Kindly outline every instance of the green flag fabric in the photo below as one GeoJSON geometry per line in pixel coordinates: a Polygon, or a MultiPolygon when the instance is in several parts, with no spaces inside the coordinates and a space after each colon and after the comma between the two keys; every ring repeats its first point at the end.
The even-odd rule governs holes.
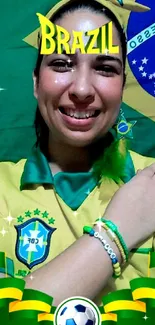
{"type": "MultiPolygon", "coordinates": [[[[37,51],[32,45],[28,38],[39,26],[39,22],[36,13],[42,13],[44,16],[56,2],[52,0],[25,1],[21,0],[15,1],[7,0],[1,1],[0,20],[1,39],[0,44],[0,106],[1,110],[0,121],[0,161],[5,161],[10,160],[15,162],[23,158],[27,157],[36,140],[34,125],[34,119],[36,108],[36,101],[33,96],[33,90],[32,75],[37,55],[37,51]]],[[[144,13],[131,13],[129,16],[127,32],[128,40],[128,49],[127,82],[122,105],[127,121],[136,120],[137,122],[133,129],[134,138],[131,144],[132,149],[140,153],[150,156],[155,157],[155,53],[155,5],[154,1],[146,0],[135,0],[139,3],[151,7],[151,11],[144,13]]]]}

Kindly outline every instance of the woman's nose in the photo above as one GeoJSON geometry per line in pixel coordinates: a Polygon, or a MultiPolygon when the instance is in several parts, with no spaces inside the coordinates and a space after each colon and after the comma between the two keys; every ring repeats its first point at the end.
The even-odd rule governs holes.
{"type": "Polygon", "coordinates": [[[88,69],[80,69],[80,71],[76,71],[74,78],[69,90],[69,96],[73,101],[77,102],[81,102],[85,103],[89,102],[93,102],[95,97],[95,90],[93,86],[91,73],[90,72],[88,69]]]}

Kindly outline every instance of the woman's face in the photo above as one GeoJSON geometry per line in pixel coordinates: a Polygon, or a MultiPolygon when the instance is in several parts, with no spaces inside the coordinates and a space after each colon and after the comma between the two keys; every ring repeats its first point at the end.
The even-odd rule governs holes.
{"type": "MultiPolygon", "coordinates": [[[[113,24],[113,44],[118,45],[120,49],[119,54],[82,54],[77,50],[76,54],[70,55],[53,53],[53,54],[44,56],[41,64],[38,83],[34,80],[35,95],[38,101],[40,111],[45,121],[48,126],[53,139],[75,146],[85,146],[104,136],[114,123],[118,115],[121,103],[123,84],[123,69],[121,45],[117,30],[113,24]]],[[[98,14],[82,10],[64,15],[61,19],[54,23],[63,27],[72,35],[72,30],[86,32],[90,30],[96,29],[109,22],[109,19],[102,14],[98,14]]],[[[85,45],[89,38],[84,37],[85,45]]],[[[72,44],[72,37],[69,43],[72,44]]]]}

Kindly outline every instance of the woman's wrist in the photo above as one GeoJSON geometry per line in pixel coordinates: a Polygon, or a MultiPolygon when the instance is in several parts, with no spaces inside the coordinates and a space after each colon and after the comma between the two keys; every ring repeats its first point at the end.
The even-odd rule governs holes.
{"type": "Polygon", "coordinates": [[[119,231],[125,242],[129,252],[135,247],[136,243],[136,239],[135,232],[136,234],[135,228],[134,226],[132,231],[131,229],[130,231],[131,227],[131,223],[129,228],[128,224],[123,222],[123,218],[120,220],[121,219],[117,220],[118,219],[114,220],[110,219],[113,223],[114,222],[117,227],[118,227],[119,231]]]}
{"type": "Polygon", "coordinates": [[[122,260],[121,254],[117,246],[114,241],[111,240],[108,235],[106,231],[107,230],[105,230],[99,226],[97,225],[95,225],[93,229],[98,232],[99,232],[102,237],[103,237],[113,250],[116,255],[118,260],[120,264],[121,265],[123,261],[122,260]]]}

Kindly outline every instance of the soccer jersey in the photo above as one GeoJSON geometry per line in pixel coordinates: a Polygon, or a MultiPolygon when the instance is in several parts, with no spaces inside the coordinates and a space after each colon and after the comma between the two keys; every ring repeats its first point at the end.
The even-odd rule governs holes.
{"type": "MultiPolygon", "coordinates": [[[[112,197],[119,187],[112,179],[104,179],[100,185],[95,181],[92,171],[84,173],[73,173],[59,172],[53,176],[46,157],[41,153],[39,149],[35,149],[29,159],[25,160],[23,159],[17,163],[5,162],[0,163],[0,252],[0,272],[16,277],[21,278],[28,275],[49,262],[77,240],[83,234],[83,225],[92,225],[97,218],[103,215],[106,207],[112,197]]],[[[153,238],[151,237],[130,255],[129,261],[123,270],[121,277],[117,279],[110,279],[107,285],[101,295],[105,294],[110,291],[129,287],[129,281],[133,278],[141,276],[148,276],[148,269],[149,253],[152,249],[153,245],[153,238]]],[[[129,152],[130,160],[127,167],[129,180],[133,176],[137,169],[142,169],[155,161],[151,158],[147,158],[131,151],[129,152]]],[[[95,301],[99,302],[99,298],[95,301]]]]}

